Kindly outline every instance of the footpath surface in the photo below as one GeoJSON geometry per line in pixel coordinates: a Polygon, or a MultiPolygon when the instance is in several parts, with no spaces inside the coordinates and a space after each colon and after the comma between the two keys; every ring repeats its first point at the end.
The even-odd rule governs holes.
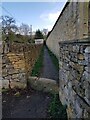
{"type": "Polygon", "coordinates": [[[52,60],[48,52],[47,48],[44,48],[44,53],[43,66],[42,72],[40,76],[40,77],[45,78],[52,79],[58,81],[59,77],[59,73],[57,69],[56,71],[56,68],[52,61],[52,60]]]}
{"type": "MultiPolygon", "coordinates": [[[[52,98],[50,94],[36,91],[32,90],[29,91],[25,90],[27,91],[22,91],[22,93],[18,92],[21,94],[17,96],[15,94],[19,91],[13,92],[7,92],[3,94],[2,95],[2,114],[3,118],[47,118],[48,116],[48,108],[51,101],[51,97],[52,98]]],[[[57,81],[58,79],[58,72],[55,68],[55,66],[54,66],[50,57],[47,49],[45,47],[44,51],[44,55],[43,68],[42,73],[40,77],[52,79],[57,81]]]]}
{"type": "Polygon", "coordinates": [[[48,94],[40,92],[34,91],[32,92],[26,92],[17,97],[18,96],[16,96],[12,93],[11,92],[7,94],[3,94],[2,101],[2,117],[5,118],[48,118],[48,107],[50,103],[51,99],[51,96],[48,94]]]}

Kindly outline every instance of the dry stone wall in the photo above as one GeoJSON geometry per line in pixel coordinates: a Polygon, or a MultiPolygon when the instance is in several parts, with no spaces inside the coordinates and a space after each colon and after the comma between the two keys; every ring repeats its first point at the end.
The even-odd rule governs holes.
{"type": "Polygon", "coordinates": [[[17,86],[21,88],[25,88],[26,86],[25,71],[25,66],[24,55],[20,53],[19,54],[13,53],[8,53],[5,55],[3,55],[2,60],[2,79],[3,77],[2,82],[2,87],[8,88],[9,87],[13,88],[13,87],[17,86]]]}
{"type": "Polygon", "coordinates": [[[67,110],[68,118],[90,118],[90,38],[88,38],[86,39],[80,40],[68,42],[69,41],[61,42],[59,44],[60,47],[59,52],[60,56],[59,67],[60,68],[59,73],[59,92],[61,102],[65,105],[66,103],[67,107],[67,110]]]}
{"type": "Polygon", "coordinates": [[[21,88],[25,88],[27,84],[27,80],[31,73],[33,67],[39,55],[41,47],[43,46],[41,45],[32,45],[26,44],[14,43],[15,44],[11,44],[9,49],[10,51],[11,52],[6,52],[6,49],[4,53],[3,51],[2,58],[2,87],[7,88],[14,88],[16,87],[21,88]]]}
{"type": "Polygon", "coordinates": [[[57,57],[58,59],[59,57],[59,44],[57,44],[61,41],[65,41],[68,40],[68,41],[76,39],[82,39],[87,37],[88,35],[88,16],[89,16],[88,14],[90,13],[89,10],[89,3],[87,2],[67,2],[59,17],[54,26],[49,36],[48,36],[46,44],[47,44],[47,45],[50,49],[57,57]]]}
{"type": "Polygon", "coordinates": [[[90,37],[90,3],[89,5],[89,9],[88,13],[89,13],[88,25],[88,28],[89,32],[88,30],[89,34],[90,37]]]}
{"type": "Polygon", "coordinates": [[[2,91],[1,93],[2,85],[2,47],[1,36],[1,32],[0,35],[0,119],[2,119],[2,91]]]}

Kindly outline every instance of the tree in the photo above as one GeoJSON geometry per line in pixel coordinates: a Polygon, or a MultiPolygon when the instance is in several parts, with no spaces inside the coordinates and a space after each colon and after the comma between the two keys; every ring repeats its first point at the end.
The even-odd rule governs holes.
{"type": "Polygon", "coordinates": [[[14,36],[13,38],[14,31],[15,33],[18,29],[16,25],[15,26],[15,22],[14,18],[7,16],[1,16],[2,30],[2,35],[3,37],[1,38],[4,38],[3,47],[3,52],[5,49],[8,53],[10,50],[10,45],[12,39],[13,41],[14,36]]]}
{"type": "Polygon", "coordinates": [[[42,32],[38,29],[35,34],[35,39],[43,39],[44,38],[42,32]]]}
{"type": "Polygon", "coordinates": [[[6,36],[6,34],[9,35],[12,31],[15,32],[18,30],[17,25],[16,27],[14,18],[7,16],[1,16],[2,22],[2,34],[3,32],[6,36]]]}

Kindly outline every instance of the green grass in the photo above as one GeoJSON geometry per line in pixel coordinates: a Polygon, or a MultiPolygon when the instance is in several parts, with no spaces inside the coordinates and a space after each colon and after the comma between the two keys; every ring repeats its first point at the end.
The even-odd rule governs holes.
{"type": "Polygon", "coordinates": [[[44,50],[44,46],[43,46],[40,53],[39,57],[36,62],[32,71],[31,76],[35,76],[39,77],[41,72],[41,70],[43,66],[43,58],[44,50]]]}
{"type": "Polygon", "coordinates": [[[59,94],[54,94],[52,97],[51,103],[50,103],[48,111],[49,115],[49,118],[53,118],[51,119],[56,118],[64,118],[62,119],[67,120],[66,106],[63,106],[60,101],[59,98],[59,94]]]}
{"type": "Polygon", "coordinates": [[[59,71],[59,62],[56,56],[52,53],[50,49],[46,46],[46,47],[48,50],[49,54],[51,57],[53,63],[58,71],[59,71]]]}

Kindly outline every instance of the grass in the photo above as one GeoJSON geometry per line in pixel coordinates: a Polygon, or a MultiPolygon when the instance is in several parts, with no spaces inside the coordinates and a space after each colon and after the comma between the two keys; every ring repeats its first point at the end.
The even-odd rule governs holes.
{"type": "Polygon", "coordinates": [[[46,47],[48,50],[49,54],[51,57],[53,63],[58,71],[59,71],[59,62],[56,56],[52,53],[50,49],[46,46],[46,47]]]}
{"type": "Polygon", "coordinates": [[[31,76],[35,76],[39,77],[40,75],[41,70],[43,66],[43,58],[44,50],[44,46],[43,46],[40,53],[39,57],[36,62],[32,71],[31,76]]]}
{"type": "Polygon", "coordinates": [[[66,106],[63,106],[60,101],[59,98],[59,94],[54,94],[52,97],[51,103],[50,103],[48,111],[49,115],[49,118],[53,118],[51,119],[56,118],[64,118],[62,119],[67,120],[66,106]]]}
{"type": "Polygon", "coordinates": [[[9,91],[11,89],[7,88],[2,88],[0,92],[4,93],[9,91]]]}

